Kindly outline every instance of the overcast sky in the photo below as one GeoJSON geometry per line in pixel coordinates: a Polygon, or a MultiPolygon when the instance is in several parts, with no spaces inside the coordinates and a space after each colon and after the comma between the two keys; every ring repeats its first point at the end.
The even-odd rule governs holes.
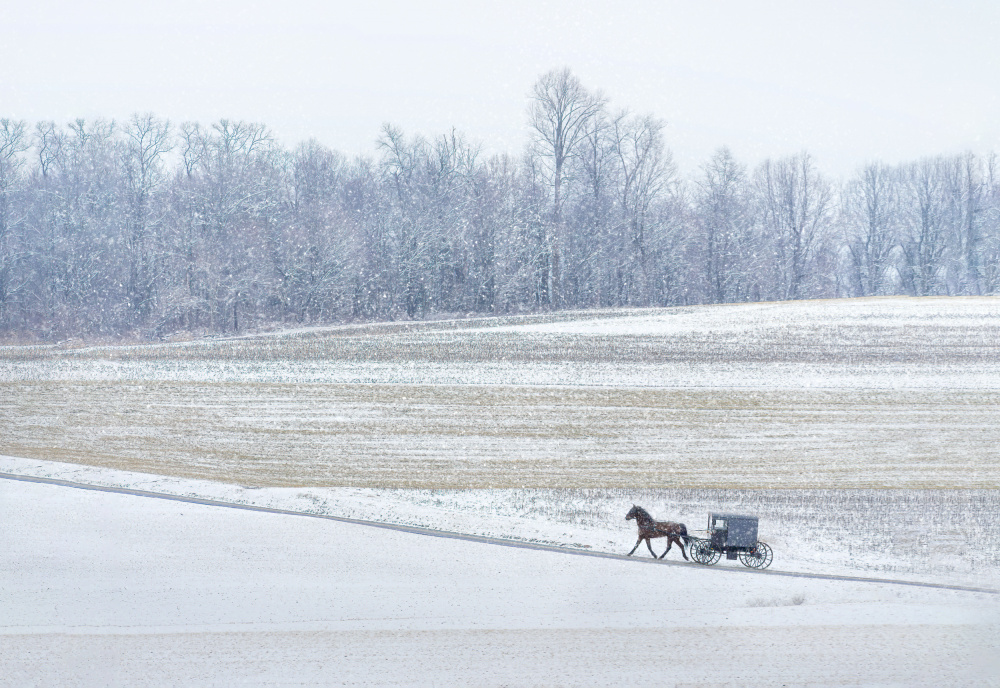
{"type": "Polygon", "coordinates": [[[311,137],[348,154],[371,153],[383,121],[431,137],[456,128],[489,151],[521,152],[527,140],[527,94],[539,74],[566,65],[590,88],[603,90],[613,105],[665,119],[667,140],[684,174],[693,174],[718,146],[727,145],[747,164],[808,149],[823,170],[840,176],[875,158],[890,162],[965,151],[1000,151],[1000,3],[995,0],[934,2],[917,0],[739,2],[704,0],[539,1],[307,2],[303,0],[173,0],[161,4],[127,0],[0,0],[0,117],[65,122],[80,117],[122,119],[135,112],[153,112],[174,122],[228,119],[264,122],[289,147],[311,137]]]}

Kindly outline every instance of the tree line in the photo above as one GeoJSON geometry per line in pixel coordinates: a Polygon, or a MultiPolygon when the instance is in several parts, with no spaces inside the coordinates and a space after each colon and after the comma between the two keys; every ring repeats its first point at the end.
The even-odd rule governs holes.
{"type": "Polygon", "coordinates": [[[149,113],[124,122],[76,120],[66,126],[0,119],[0,335],[44,341],[69,336],[160,338],[178,332],[229,334],[266,326],[635,306],[654,306],[895,294],[918,295],[996,294],[1000,289],[1000,190],[996,157],[967,154],[929,158],[900,165],[869,162],[843,183],[822,174],[808,153],[764,161],[751,169],[724,147],[683,179],[666,144],[662,120],[614,108],[565,69],[542,75],[530,91],[527,116],[531,138],[522,155],[487,154],[455,130],[428,140],[384,125],[374,155],[349,158],[312,140],[286,150],[264,125],[234,121],[172,124],[149,113]]]}

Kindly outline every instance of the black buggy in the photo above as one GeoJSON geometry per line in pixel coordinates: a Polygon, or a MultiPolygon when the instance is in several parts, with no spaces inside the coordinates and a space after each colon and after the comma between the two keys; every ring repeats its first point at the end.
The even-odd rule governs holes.
{"type": "Polygon", "coordinates": [[[744,565],[751,568],[766,569],[772,561],[772,551],[768,544],[758,541],[758,518],[754,516],[709,513],[707,538],[690,537],[689,554],[695,562],[705,565],[716,564],[724,553],[729,560],[739,559],[744,565]]]}

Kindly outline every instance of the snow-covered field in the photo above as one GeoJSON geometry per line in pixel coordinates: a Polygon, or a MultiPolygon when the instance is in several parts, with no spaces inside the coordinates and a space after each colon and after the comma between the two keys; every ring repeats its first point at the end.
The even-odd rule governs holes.
{"type": "Polygon", "coordinates": [[[0,453],[258,486],[303,485],[440,488],[495,487],[996,488],[1000,482],[1000,298],[888,298],[772,304],[748,304],[427,323],[354,326],[230,339],[128,347],[0,347],[0,453]]]}
{"type": "MultiPolygon", "coordinates": [[[[623,514],[634,502],[696,531],[711,510],[749,512],[761,516],[761,538],[775,549],[773,570],[1000,590],[1000,298],[886,299],[723,306],[322,329],[148,346],[0,347],[0,472],[423,527],[594,552],[627,553],[636,539],[623,514]]],[[[789,685],[1000,686],[1000,595],[970,590],[750,573],[738,563],[656,565],[439,538],[317,519],[252,512],[0,479],[0,685],[619,685],[789,685]]]]}
{"type": "Polygon", "coordinates": [[[258,513],[0,479],[0,581],[0,686],[389,685],[621,685],[633,683],[684,686],[996,686],[1000,671],[1000,604],[995,594],[874,583],[771,576],[729,567],[644,565],[640,560],[607,560],[423,536],[302,517],[258,513]]]}
{"type": "MultiPolygon", "coordinates": [[[[826,490],[650,489],[484,489],[446,490],[308,487],[290,488],[259,488],[69,464],[0,456],[0,473],[61,480],[88,485],[114,487],[269,508],[418,527],[590,551],[624,554],[635,545],[635,524],[623,521],[631,504],[640,504],[660,519],[684,522],[693,536],[706,527],[707,512],[752,513],[761,517],[760,537],[775,549],[774,570],[900,579],[912,581],[1000,589],[1000,490],[826,490]]],[[[680,554],[673,550],[668,559],[682,559],[680,554]]],[[[719,565],[742,567],[738,562],[723,562],[719,565]]],[[[649,556],[644,544],[639,554],[649,556]]]]}

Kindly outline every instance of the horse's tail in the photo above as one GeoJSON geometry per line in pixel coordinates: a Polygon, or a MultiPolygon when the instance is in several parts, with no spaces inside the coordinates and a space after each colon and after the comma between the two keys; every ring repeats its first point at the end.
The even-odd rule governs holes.
{"type": "Polygon", "coordinates": [[[683,540],[685,545],[689,545],[692,537],[688,536],[686,527],[684,524],[680,524],[680,534],[683,540]]]}

